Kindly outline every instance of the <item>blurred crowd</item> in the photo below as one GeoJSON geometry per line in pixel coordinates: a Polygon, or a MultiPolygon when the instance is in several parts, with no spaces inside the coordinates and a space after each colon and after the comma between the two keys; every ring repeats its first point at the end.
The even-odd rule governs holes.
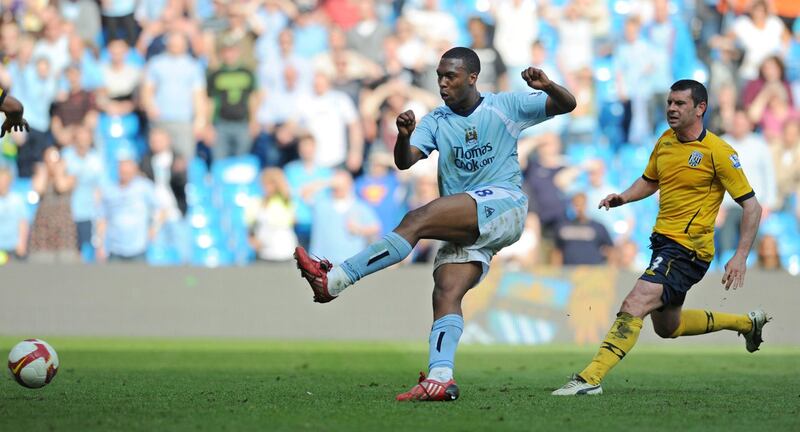
{"type": "MultiPolygon", "coordinates": [[[[624,189],[641,174],[657,137],[665,130],[664,107],[670,84],[681,77],[703,81],[711,91],[706,126],[733,145],[764,209],[762,230],[750,264],[800,274],[800,2],[787,0],[0,0],[0,84],[23,103],[31,132],[10,134],[0,140],[0,261],[145,261],[155,264],[221,265],[290,260],[295,245],[304,245],[313,253],[339,263],[394,227],[406,212],[438,197],[435,156],[402,173],[392,163],[396,115],[412,108],[418,119],[439,104],[435,70],[440,54],[454,45],[470,46],[481,57],[479,91],[524,91],[520,71],[532,64],[572,91],[579,101],[575,112],[529,129],[521,136],[518,150],[531,207],[522,239],[495,258],[519,265],[611,264],[640,271],[649,258],[646,245],[659,206],[654,198],[608,212],[596,210],[601,197],[624,189]]],[[[741,210],[728,196],[718,218],[717,252],[722,261],[736,248],[741,210]]],[[[439,244],[422,240],[408,261],[430,262],[439,244]]]]}

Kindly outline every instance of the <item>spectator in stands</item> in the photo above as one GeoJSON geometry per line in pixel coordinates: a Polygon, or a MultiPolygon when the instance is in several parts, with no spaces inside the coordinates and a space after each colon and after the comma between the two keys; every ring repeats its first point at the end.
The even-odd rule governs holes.
{"type": "Polygon", "coordinates": [[[784,124],[792,118],[796,112],[791,102],[791,93],[781,80],[773,80],[766,83],[757,94],[748,108],[747,114],[752,122],[758,124],[761,129],[765,139],[769,142],[777,141],[782,133],[784,124]]]}
{"type": "Polygon", "coordinates": [[[624,40],[618,44],[614,53],[614,70],[619,97],[623,104],[624,109],[623,124],[624,137],[628,142],[635,143],[642,142],[651,135],[653,126],[650,121],[655,118],[648,114],[652,94],[652,75],[659,65],[652,55],[656,48],[640,36],[640,23],[638,18],[631,17],[626,20],[624,27],[624,40]]]}
{"type": "Polygon", "coordinates": [[[766,271],[780,271],[782,268],[779,252],[777,239],[771,235],[764,235],[759,239],[757,248],[758,262],[758,269],[766,271]]]}
{"type": "Polygon", "coordinates": [[[109,261],[118,262],[144,262],[148,244],[157,234],[162,218],[158,211],[157,198],[153,182],[139,175],[138,167],[131,149],[123,149],[117,154],[118,164],[118,182],[106,185],[102,192],[102,198],[96,228],[95,244],[97,260],[101,262],[109,261]]]}
{"type": "MultiPolygon", "coordinates": [[[[491,3],[492,11],[496,21],[496,26],[494,40],[494,46],[500,53],[507,66],[512,70],[520,70],[528,65],[530,61],[528,49],[537,38],[539,31],[539,20],[537,10],[537,3],[532,0],[499,0],[491,3]]],[[[546,71],[550,79],[556,79],[546,71]]]]}
{"type": "Polygon", "coordinates": [[[563,196],[563,188],[567,186],[563,172],[567,167],[561,155],[561,142],[556,134],[546,134],[534,139],[537,148],[538,158],[530,159],[524,172],[524,187],[529,197],[529,212],[535,213],[540,221],[542,236],[542,246],[539,251],[546,256],[550,255],[557,227],[566,220],[566,206],[563,196]]]}
{"type": "Polygon", "coordinates": [[[60,146],[68,145],[74,137],[74,129],[81,125],[85,125],[93,129],[97,123],[97,113],[94,92],[81,88],[81,71],[77,65],[71,65],[66,68],[65,73],[69,87],[67,91],[58,94],[53,104],[52,109],[51,131],[56,144],[60,146]]]}
{"type": "Polygon", "coordinates": [[[367,166],[367,172],[355,180],[355,189],[357,197],[374,210],[380,222],[381,228],[380,236],[383,236],[398,226],[407,209],[405,204],[406,196],[406,188],[397,177],[394,166],[394,159],[392,154],[374,150],[370,155],[367,166]]]}
{"type": "Polygon", "coordinates": [[[163,129],[153,128],[149,132],[149,148],[141,162],[141,171],[143,175],[153,182],[157,206],[157,213],[160,218],[160,228],[157,235],[152,238],[153,242],[176,249],[181,260],[188,257],[186,228],[183,219],[188,209],[186,191],[186,185],[188,181],[187,168],[187,161],[175,153],[171,146],[170,137],[163,129]]]}
{"type": "Polygon", "coordinates": [[[633,231],[635,223],[635,216],[630,207],[621,207],[612,212],[598,208],[597,205],[607,196],[615,192],[617,188],[609,183],[606,175],[607,171],[605,162],[601,159],[595,159],[588,162],[582,167],[588,175],[589,184],[584,188],[588,204],[586,212],[588,218],[600,222],[614,238],[629,236],[633,231]],[[618,224],[620,224],[620,232],[617,231],[618,224]]]}
{"type": "Polygon", "coordinates": [[[358,0],[356,1],[360,14],[360,20],[346,33],[347,46],[377,64],[383,64],[385,59],[385,54],[383,50],[383,45],[386,38],[391,34],[391,30],[386,24],[381,21],[376,12],[375,0],[358,0]]]}
{"type": "Polygon", "coordinates": [[[286,65],[284,72],[283,87],[271,92],[262,88],[258,90],[255,104],[258,108],[256,114],[257,121],[250,133],[255,137],[252,151],[259,159],[262,167],[281,166],[294,159],[292,146],[298,135],[305,104],[309,97],[303,87],[299,85],[300,73],[291,65],[286,65]]]}
{"type": "Polygon", "coordinates": [[[313,229],[311,235],[311,245],[310,252],[315,255],[328,258],[332,263],[341,263],[350,256],[366,247],[372,239],[380,233],[381,229],[380,222],[371,208],[356,197],[354,193],[352,177],[348,172],[341,170],[335,172],[331,182],[330,195],[320,197],[315,203],[313,210],[313,226],[325,229],[313,229]]]}
{"type": "Polygon", "coordinates": [[[37,164],[32,181],[33,190],[40,196],[39,201],[31,230],[30,241],[30,259],[42,262],[75,262],[79,260],[79,256],[77,248],[77,230],[73,220],[71,208],[72,192],[76,183],[76,178],[68,173],[66,164],[55,147],[50,147],[43,154],[43,163],[37,164]]]}
{"type": "Polygon", "coordinates": [[[588,15],[589,10],[582,10],[578,0],[571,0],[562,8],[560,16],[555,24],[558,31],[559,41],[556,54],[558,64],[563,72],[567,75],[572,75],[584,68],[591,67],[593,59],[593,42],[592,25],[588,15]]]}
{"type": "Polygon", "coordinates": [[[278,36],[277,51],[266,54],[259,64],[257,71],[257,80],[259,84],[259,89],[269,95],[286,88],[285,72],[289,66],[297,73],[294,84],[303,91],[310,91],[313,78],[311,65],[309,60],[297,54],[295,46],[295,39],[293,30],[287,28],[281,31],[278,36]]]}
{"type": "Polygon", "coordinates": [[[70,35],[68,41],[68,54],[69,52],[68,65],[76,65],[81,72],[80,79],[80,88],[87,90],[94,91],[102,85],[102,73],[99,62],[92,51],[87,47],[85,42],[77,35],[70,35]]]}
{"type": "Polygon", "coordinates": [[[603,225],[587,216],[587,199],[585,193],[576,193],[572,199],[572,204],[575,215],[574,219],[562,223],[556,228],[555,247],[551,260],[552,265],[598,265],[606,263],[610,254],[613,243],[607,231],[603,225]]]}
{"type": "Polygon", "coordinates": [[[454,45],[459,39],[459,31],[454,15],[442,9],[439,0],[423,0],[422,2],[405,4],[403,10],[403,17],[407,19],[415,34],[419,35],[426,44],[431,47],[438,46],[441,42],[450,46],[454,45]]]}
{"type": "Polygon", "coordinates": [[[312,134],[303,133],[298,140],[298,147],[299,159],[288,163],[284,169],[296,214],[295,224],[294,228],[300,245],[307,249],[310,245],[311,234],[313,219],[313,206],[328,187],[333,176],[333,169],[321,166],[315,162],[316,148],[317,144],[312,134]]]}
{"type": "Polygon", "coordinates": [[[645,25],[644,33],[654,49],[651,54],[654,65],[650,79],[652,95],[649,101],[648,114],[651,119],[665,119],[665,104],[671,85],[675,80],[683,77],[692,76],[696,57],[696,52],[689,29],[685,21],[679,16],[670,16],[669,7],[669,0],[653,0],[654,13],[653,20],[645,25]]]}
{"type": "Polygon", "coordinates": [[[208,55],[210,68],[215,69],[221,65],[217,58],[217,53],[222,53],[225,48],[235,44],[239,49],[239,54],[236,62],[249,70],[254,70],[257,64],[254,52],[256,40],[263,28],[255,12],[256,2],[245,3],[241,2],[231,2],[226,5],[227,19],[226,25],[214,38],[214,43],[208,55]]]}
{"type": "Polygon", "coordinates": [[[18,176],[23,177],[31,177],[34,173],[34,165],[42,160],[44,150],[52,144],[52,139],[50,133],[50,107],[56,96],[57,90],[57,81],[51,70],[48,60],[44,57],[40,57],[20,70],[21,74],[13,78],[14,92],[25,108],[25,115],[31,130],[25,135],[24,142],[20,143],[17,157],[18,167],[18,176]]]}
{"type": "Polygon", "coordinates": [[[170,136],[174,151],[186,160],[191,160],[195,155],[197,139],[205,134],[208,117],[206,111],[206,86],[205,77],[200,63],[188,54],[186,37],[180,33],[170,33],[167,39],[167,51],[150,59],[146,67],[142,95],[142,103],[148,118],[155,126],[166,130],[170,136]]]}
{"type": "Polygon", "coordinates": [[[476,16],[470,18],[467,25],[468,30],[472,41],[470,47],[479,56],[481,67],[480,79],[478,83],[478,91],[494,92],[505,91],[508,89],[508,79],[506,66],[501,54],[495,48],[491,43],[491,36],[487,25],[482,18],[476,16]]]}
{"type": "Polygon", "coordinates": [[[370,151],[393,152],[397,134],[396,119],[398,115],[410,109],[414,111],[417,116],[421,117],[439,104],[440,100],[437,96],[417,87],[412,86],[398,79],[392,79],[379,86],[372,91],[365,91],[359,108],[364,127],[365,139],[371,143],[370,151]]]}
{"type": "Polygon", "coordinates": [[[792,91],[789,83],[786,78],[785,66],[783,61],[777,54],[766,58],[759,68],[759,73],[758,77],[747,82],[744,87],[742,94],[742,102],[745,107],[749,107],[759,96],[764,90],[768,91],[773,87],[782,86],[785,90],[786,94],[791,105],[793,105],[792,91]]]}
{"type": "Polygon", "coordinates": [[[153,182],[157,201],[164,220],[164,226],[181,220],[186,213],[187,209],[186,193],[185,189],[187,182],[187,161],[173,150],[169,134],[162,129],[152,128],[149,133],[148,143],[150,147],[141,162],[141,170],[143,175],[153,182]]]}
{"type": "MultiPolygon", "coordinates": [[[[11,21],[9,22],[2,22],[0,25],[0,63],[6,65],[17,58],[20,47],[20,31],[16,22],[11,21]]],[[[4,88],[9,88],[9,83],[7,82],[3,82],[4,88]]]]}
{"type": "Polygon", "coordinates": [[[214,140],[212,149],[214,160],[220,160],[227,157],[247,154],[252,146],[251,129],[251,123],[256,121],[250,114],[254,113],[255,95],[255,77],[251,68],[244,65],[241,60],[241,50],[236,39],[229,38],[222,41],[221,66],[209,74],[207,86],[209,99],[208,103],[212,118],[214,140]]]}
{"type": "Polygon", "coordinates": [[[25,201],[26,198],[10,190],[13,179],[11,170],[4,166],[0,166],[0,254],[3,254],[6,258],[17,259],[23,259],[27,254],[27,245],[29,228],[28,217],[28,212],[25,201]]]}
{"type": "Polygon", "coordinates": [[[621,241],[613,251],[614,264],[621,270],[633,272],[638,272],[650,263],[646,261],[642,261],[637,258],[639,255],[639,249],[637,244],[633,240],[628,238],[621,241]]]}
{"type": "Polygon", "coordinates": [[[76,34],[87,44],[95,44],[101,31],[100,9],[97,1],[93,0],[67,0],[58,2],[59,11],[61,16],[68,22],[72,24],[76,34]]]}
{"type": "Polygon", "coordinates": [[[332,28],[329,33],[328,45],[329,50],[318,55],[313,58],[313,67],[316,72],[321,72],[329,76],[338,78],[340,82],[350,82],[356,84],[350,91],[342,90],[354,97],[354,104],[358,101],[358,93],[363,86],[361,83],[370,83],[375,82],[382,78],[383,72],[380,66],[367,57],[354,50],[347,47],[347,38],[345,32],[340,29],[332,28]]]}
{"type": "Polygon", "coordinates": [[[782,39],[786,29],[778,17],[770,13],[765,0],[756,0],[750,4],[749,13],[738,17],[733,24],[728,38],[743,48],[743,58],[740,69],[740,78],[744,80],[757,79],[760,65],[771,55],[780,54],[782,39]]]}
{"type": "Polygon", "coordinates": [[[75,224],[77,232],[77,247],[78,251],[93,250],[92,241],[94,222],[97,216],[101,186],[107,176],[102,157],[93,147],[93,131],[88,125],[79,125],[70,131],[72,131],[74,145],[68,146],[62,150],[62,156],[65,163],[67,174],[75,177],[75,186],[73,190],[71,203],[72,219],[75,224]]]}
{"type": "Polygon", "coordinates": [[[49,66],[49,72],[54,75],[59,75],[66,67],[69,63],[69,57],[68,48],[69,38],[64,29],[63,23],[58,15],[53,15],[52,18],[45,21],[45,27],[42,37],[36,41],[33,51],[33,58],[45,58],[49,66]]]}
{"type": "Polygon", "coordinates": [[[324,12],[310,5],[306,7],[300,7],[297,15],[294,20],[293,25],[296,47],[296,53],[303,58],[310,59],[323,52],[327,49],[327,32],[326,22],[327,18],[324,12]]]}
{"type": "Polygon", "coordinates": [[[574,72],[567,80],[568,85],[572,92],[576,96],[577,106],[570,114],[570,119],[566,127],[566,131],[565,142],[574,143],[582,144],[591,142],[594,138],[598,129],[597,110],[597,100],[592,70],[587,67],[574,72]]]}
{"type": "Polygon", "coordinates": [[[97,104],[100,109],[110,115],[120,116],[132,113],[136,105],[137,94],[142,78],[142,70],[140,66],[127,61],[130,49],[126,42],[122,39],[116,39],[109,42],[107,46],[109,61],[101,66],[102,83],[97,95],[97,104]]]}
{"type": "Polygon", "coordinates": [[[314,91],[304,103],[301,121],[314,136],[317,143],[316,163],[326,167],[332,167],[345,166],[350,172],[358,172],[362,165],[364,154],[363,132],[356,107],[347,95],[331,88],[329,78],[324,74],[316,72],[314,82],[314,91]]]}
{"type": "MultiPolygon", "coordinates": [[[[775,206],[777,191],[775,177],[775,170],[771,154],[763,137],[752,132],[752,124],[744,111],[738,110],[735,115],[733,126],[730,133],[721,137],[730,144],[738,154],[738,159],[722,162],[727,163],[740,164],[762,206],[762,221],[766,218],[775,206]]],[[[738,243],[741,219],[743,212],[742,207],[726,194],[718,216],[717,222],[722,226],[717,232],[717,250],[718,256],[728,251],[734,250],[738,243]]]]}
{"type": "MultiPolygon", "coordinates": [[[[717,101],[709,107],[707,116],[708,120],[708,130],[714,131],[721,136],[727,133],[733,124],[736,111],[737,103],[736,87],[732,83],[723,85],[720,87],[716,94],[717,101]]],[[[709,93],[709,97],[713,97],[713,93],[709,93]]]]}
{"type": "MultiPolygon", "coordinates": [[[[781,139],[777,142],[770,146],[775,170],[777,189],[777,193],[775,205],[777,209],[791,210],[786,208],[790,201],[790,198],[794,195],[800,210],[800,116],[796,116],[790,121],[786,122],[781,139]]],[[[800,217],[800,211],[797,216],[800,217]]]]}
{"type": "Polygon", "coordinates": [[[140,29],[135,19],[134,14],[136,7],[136,0],[101,0],[100,4],[101,6],[102,23],[104,39],[107,41],[117,38],[124,38],[129,45],[133,45],[136,41],[139,35],[140,29]]]}
{"type": "Polygon", "coordinates": [[[294,251],[298,244],[298,240],[293,228],[295,221],[295,210],[290,194],[290,189],[283,171],[279,168],[267,168],[261,174],[261,180],[264,196],[253,200],[247,207],[245,218],[249,232],[249,243],[256,252],[257,258],[264,261],[288,261],[292,259],[294,251]]]}

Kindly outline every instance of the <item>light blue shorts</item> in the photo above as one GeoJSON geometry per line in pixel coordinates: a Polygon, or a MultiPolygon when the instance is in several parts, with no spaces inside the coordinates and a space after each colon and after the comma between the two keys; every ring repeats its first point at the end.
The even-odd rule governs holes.
{"type": "Polygon", "coordinates": [[[520,191],[491,186],[465,192],[475,200],[477,206],[478,218],[479,236],[475,243],[467,246],[446,242],[438,250],[434,263],[434,272],[441,264],[454,263],[481,262],[483,269],[481,280],[487,274],[492,257],[501,249],[516,242],[520,237],[524,229],[528,206],[528,200],[526,195],[520,191]]]}

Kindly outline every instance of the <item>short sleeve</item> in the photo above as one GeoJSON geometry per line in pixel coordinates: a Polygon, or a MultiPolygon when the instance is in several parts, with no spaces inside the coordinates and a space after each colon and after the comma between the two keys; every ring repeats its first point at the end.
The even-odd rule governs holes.
{"type": "Polygon", "coordinates": [[[659,181],[657,166],[657,152],[659,145],[658,142],[651,153],[649,160],[642,176],[643,179],[649,182],[656,183],[659,181]]]}
{"type": "Polygon", "coordinates": [[[740,203],[754,196],[755,194],[746,177],[737,153],[733,148],[726,144],[712,153],[714,157],[715,170],[724,188],[736,202],[740,203]]]}
{"type": "Polygon", "coordinates": [[[536,90],[531,90],[527,92],[519,92],[500,94],[501,101],[505,107],[506,111],[517,124],[520,131],[550,118],[546,113],[546,103],[548,95],[542,91],[536,90]]]}
{"type": "Polygon", "coordinates": [[[423,117],[423,118],[414,130],[410,138],[410,144],[419,149],[426,157],[429,156],[432,151],[437,150],[437,146],[435,136],[437,125],[433,113],[430,113],[423,117]]]}

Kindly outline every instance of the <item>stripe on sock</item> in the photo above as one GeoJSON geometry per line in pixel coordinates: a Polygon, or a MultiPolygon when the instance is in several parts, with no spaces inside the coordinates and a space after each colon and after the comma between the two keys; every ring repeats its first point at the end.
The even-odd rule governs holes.
{"type": "Polygon", "coordinates": [[[436,348],[437,352],[441,352],[441,347],[445,333],[444,331],[441,331],[439,334],[437,343],[436,348]]]}
{"type": "Polygon", "coordinates": [[[706,333],[709,333],[713,331],[714,325],[714,317],[712,312],[708,311],[704,311],[706,315],[707,319],[707,322],[706,333]]]}
{"type": "Polygon", "coordinates": [[[618,357],[620,360],[624,358],[626,354],[626,352],[613,344],[609,342],[605,341],[601,344],[601,349],[605,349],[609,351],[618,357]]]}
{"type": "Polygon", "coordinates": [[[384,250],[383,252],[370,258],[367,264],[368,266],[390,255],[390,253],[388,250],[384,250]]]}

